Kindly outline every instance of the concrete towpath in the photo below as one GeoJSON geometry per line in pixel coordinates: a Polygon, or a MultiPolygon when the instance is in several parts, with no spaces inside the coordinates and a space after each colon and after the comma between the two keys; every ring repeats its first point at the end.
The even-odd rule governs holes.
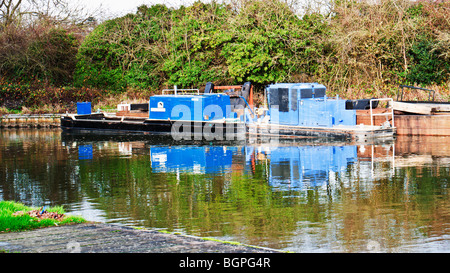
{"type": "Polygon", "coordinates": [[[204,239],[192,236],[180,235],[160,232],[153,230],[145,230],[122,226],[99,223],[84,223],[86,224],[67,225],[63,226],[43,228],[30,231],[6,233],[0,233],[0,251],[11,253],[17,252],[22,253],[68,253],[72,252],[87,253],[277,253],[281,252],[273,249],[255,247],[241,244],[236,244],[204,239]]]}

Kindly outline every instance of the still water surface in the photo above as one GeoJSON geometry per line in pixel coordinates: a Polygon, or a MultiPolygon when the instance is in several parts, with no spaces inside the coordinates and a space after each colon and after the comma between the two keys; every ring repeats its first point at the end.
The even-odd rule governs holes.
{"type": "Polygon", "coordinates": [[[113,137],[109,136],[83,137],[63,134],[60,130],[0,130],[0,200],[16,200],[32,206],[63,205],[69,213],[83,216],[88,220],[165,230],[297,252],[450,252],[450,137],[399,138],[395,141],[376,145],[355,145],[281,142],[277,144],[263,143],[173,143],[167,140],[147,137],[113,137]]]}

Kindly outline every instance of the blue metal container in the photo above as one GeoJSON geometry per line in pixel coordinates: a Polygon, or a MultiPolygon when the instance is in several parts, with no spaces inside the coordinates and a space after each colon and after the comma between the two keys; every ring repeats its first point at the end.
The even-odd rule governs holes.
{"type": "Polygon", "coordinates": [[[230,115],[230,97],[222,94],[203,94],[201,95],[158,95],[150,97],[149,108],[149,118],[159,120],[170,120],[197,121],[208,121],[226,118],[230,115]]]}
{"type": "Polygon", "coordinates": [[[80,115],[84,115],[91,114],[91,102],[77,102],[77,114],[80,115]]]}

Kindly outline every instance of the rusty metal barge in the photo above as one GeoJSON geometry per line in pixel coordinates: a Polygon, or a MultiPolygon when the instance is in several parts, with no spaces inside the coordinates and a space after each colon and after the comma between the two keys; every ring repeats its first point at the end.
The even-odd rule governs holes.
{"type": "Polygon", "coordinates": [[[435,91],[428,89],[411,86],[400,85],[396,100],[389,101],[388,108],[377,108],[372,110],[361,108],[357,110],[357,124],[369,124],[380,125],[386,122],[395,122],[390,118],[393,116],[387,113],[393,112],[395,119],[396,135],[424,136],[450,136],[450,102],[439,102],[435,101],[435,91]],[[404,100],[404,96],[405,90],[414,91],[428,92],[428,100],[416,101],[404,100]]]}

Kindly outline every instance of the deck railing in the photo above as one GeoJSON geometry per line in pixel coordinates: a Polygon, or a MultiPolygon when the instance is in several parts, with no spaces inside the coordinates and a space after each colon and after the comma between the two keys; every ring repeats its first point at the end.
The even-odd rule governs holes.
{"type": "Polygon", "coordinates": [[[199,95],[200,93],[199,89],[178,89],[175,85],[174,89],[163,89],[162,92],[163,95],[169,94],[182,95],[190,95],[194,94],[199,95]]]}
{"type": "Polygon", "coordinates": [[[386,116],[391,115],[392,117],[392,127],[395,127],[394,120],[394,114],[393,103],[393,99],[391,98],[381,98],[375,99],[375,98],[370,100],[370,108],[371,122],[371,126],[374,126],[374,116],[386,116]],[[375,114],[373,113],[372,102],[375,101],[387,101],[391,102],[387,104],[390,106],[388,107],[392,110],[384,113],[379,113],[375,114]]]}
{"type": "Polygon", "coordinates": [[[397,94],[397,101],[402,101],[403,101],[403,98],[404,88],[406,88],[418,90],[427,91],[429,94],[429,101],[433,101],[435,100],[435,91],[430,89],[423,88],[412,86],[403,85],[399,85],[399,89],[401,89],[397,94]],[[399,96],[400,96],[400,100],[399,100],[399,96]],[[432,98],[432,100],[430,99],[432,98]],[[432,97],[431,96],[432,94],[432,97]]]}

